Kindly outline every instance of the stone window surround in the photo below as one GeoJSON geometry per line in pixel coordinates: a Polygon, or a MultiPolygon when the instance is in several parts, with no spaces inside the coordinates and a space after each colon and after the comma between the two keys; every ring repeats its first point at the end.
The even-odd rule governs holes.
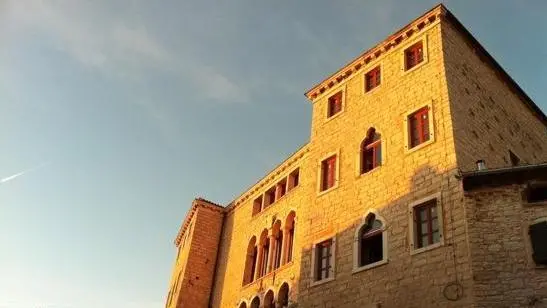
{"type": "Polygon", "coordinates": [[[317,176],[317,197],[321,196],[337,188],[338,188],[340,180],[340,149],[335,150],[324,155],[318,160],[317,169],[318,169],[317,176]],[[333,186],[325,190],[321,190],[322,184],[322,163],[327,159],[335,155],[336,157],[336,165],[335,178],[335,182],[333,186]]]}
{"type": "Polygon", "coordinates": [[[428,102],[415,108],[405,113],[403,122],[404,124],[404,143],[405,153],[408,154],[423,148],[435,142],[435,132],[433,111],[432,102],[428,102]],[[430,137],[429,140],[411,148],[410,147],[410,133],[408,125],[408,119],[410,115],[421,109],[427,107],[428,109],[428,113],[429,133],[430,137]]]}
{"type": "Polygon", "coordinates": [[[329,282],[335,280],[336,276],[336,252],[337,234],[335,233],[327,236],[324,236],[315,240],[312,245],[311,254],[311,278],[310,287],[321,285],[329,282]],[[321,243],[329,239],[332,240],[331,251],[332,251],[331,256],[331,268],[332,276],[321,280],[316,280],[316,248],[317,244],[321,243]]]}
{"type": "Polygon", "coordinates": [[[345,112],[346,102],[347,85],[343,84],[342,86],[334,88],[329,91],[324,95],[325,99],[324,119],[324,123],[326,123],[336,118],[345,112]],[[342,92],[342,95],[341,110],[337,113],[329,117],[329,99],[330,97],[338,92],[342,92]]]}
{"type": "Polygon", "coordinates": [[[353,274],[373,268],[388,263],[388,241],[386,224],[386,220],[380,215],[376,209],[369,209],[363,217],[361,223],[357,227],[355,231],[354,237],[353,252],[353,268],[352,272],[353,274]],[[376,219],[382,222],[382,227],[380,230],[382,231],[383,251],[383,260],[369,264],[363,266],[359,266],[359,257],[361,245],[360,244],[360,231],[367,223],[367,217],[371,214],[375,215],[375,219],[376,219]]]}
{"type": "Polygon", "coordinates": [[[444,214],[442,204],[442,194],[439,192],[414,201],[409,203],[409,232],[410,254],[413,255],[434,249],[439,247],[444,246],[444,214]],[[436,199],[436,204],[438,216],[439,232],[440,239],[439,242],[420,248],[413,248],[416,246],[415,239],[416,228],[414,220],[414,208],[426,202],[433,200],[436,199]]]}
{"type": "Polygon", "coordinates": [[[540,182],[535,181],[534,182],[528,183],[521,192],[523,206],[530,207],[547,206],[547,200],[545,201],[532,202],[528,202],[528,198],[527,194],[528,194],[527,190],[531,188],[527,187],[530,185],[542,186],[546,186],[547,188],[547,182],[539,181],[540,182]]]}
{"type": "Polygon", "coordinates": [[[422,35],[422,36],[412,40],[403,45],[400,50],[401,66],[402,74],[405,75],[421,67],[429,62],[428,51],[428,38],[427,34],[422,35]],[[407,70],[406,67],[406,60],[405,53],[407,49],[422,40],[423,52],[423,61],[419,63],[411,68],[407,70]]]}

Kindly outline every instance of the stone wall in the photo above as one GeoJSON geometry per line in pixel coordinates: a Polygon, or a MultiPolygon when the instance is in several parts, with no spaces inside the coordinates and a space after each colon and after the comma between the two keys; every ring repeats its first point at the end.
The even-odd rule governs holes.
{"type": "Polygon", "coordinates": [[[443,22],[443,46],[447,81],[449,93],[451,114],[453,118],[456,149],[456,154],[458,158],[458,166],[464,171],[474,170],[476,161],[483,158],[489,168],[512,166],[509,157],[509,149],[521,159],[521,164],[547,162],[547,130],[544,123],[539,120],[525,104],[525,100],[517,94],[513,85],[503,79],[500,71],[495,70],[486,57],[476,48],[449,22],[443,22]]]}
{"type": "Polygon", "coordinates": [[[536,266],[532,258],[532,250],[527,228],[538,219],[547,219],[547,204],[529,205],[523,202],[521,194],[522,187],[514,185],[491,189],[484,189],[468,193],[466,197],[466,207],[468,214],[468,228],[474,286],[473,294],[476,307],[492,308],[519,307],[547,307],[547,267],[536,266]]]}

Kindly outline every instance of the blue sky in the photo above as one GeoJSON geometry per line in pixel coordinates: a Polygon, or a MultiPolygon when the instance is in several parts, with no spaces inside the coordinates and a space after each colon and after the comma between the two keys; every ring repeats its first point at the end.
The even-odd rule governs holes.
{"type": "MultiPolygon", "coordinates": [[[[199,195],[222,204],[228,202],[308,140],[311,107],[302,94],[317,82],[437,3],[433,1],[350,1],[264,1],[248,0],[214,1],[205,0],[171,1],[76,1],[0,0],[0,178],[7,179],[0,183],[0,307],[96,308],[109,307],[145,308],[163,307],[175,252],[173,240],[193,198],[199,195]],[[15,178],[10,176],[29,171],[15,178]]],[[[543,32],[547,28],[546,1],[460,1],[445,1],[448,6],[544,111],[547,107],[547,46],[543,32]]]]}

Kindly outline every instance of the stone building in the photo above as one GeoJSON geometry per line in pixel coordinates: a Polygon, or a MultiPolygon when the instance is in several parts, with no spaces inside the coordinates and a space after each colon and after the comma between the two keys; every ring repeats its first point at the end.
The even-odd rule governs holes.
{"type": "Polygon", "coordinates": [[[221,205],[199,198],[194,201],[175,240],[178,250],[166,303],[167,308],[232,307],[237,308],[284,307],[547,307],[547,117],[453,15],[440,4],[419,17],[306,92],[313,108],[310,140],[306,144],[229,204],[221,205]]]}

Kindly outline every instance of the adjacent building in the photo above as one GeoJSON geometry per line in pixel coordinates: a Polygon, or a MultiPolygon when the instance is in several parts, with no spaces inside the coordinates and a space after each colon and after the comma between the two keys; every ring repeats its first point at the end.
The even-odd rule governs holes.
{"type": "Polygon", "coordinates": [[[313,107],[310,140],[306,144],[229,204],[219,205],[201,198],[195,199],[174,242],[178,250],[166,303],[167,308],[232,307],[237,308],[290,307],[547,307],[547,117],[468,31],[442,4],[419,17],[306,92],[313,107]]]}

